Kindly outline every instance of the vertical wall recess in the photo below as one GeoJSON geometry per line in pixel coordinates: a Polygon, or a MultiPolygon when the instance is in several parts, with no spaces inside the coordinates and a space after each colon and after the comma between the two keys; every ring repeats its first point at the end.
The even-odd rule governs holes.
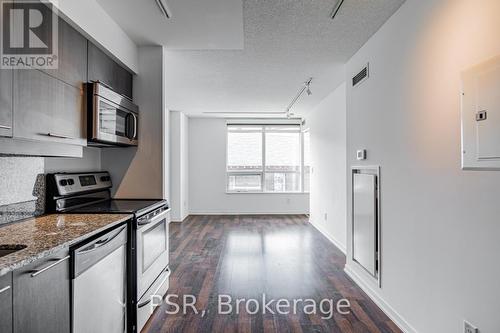
{"type": "Polygon", "coordinates": [[[359,265],[372,277],[380,283],[380,204],[379,167],[352,167],[352,174],[352,260],[359,265]]]}

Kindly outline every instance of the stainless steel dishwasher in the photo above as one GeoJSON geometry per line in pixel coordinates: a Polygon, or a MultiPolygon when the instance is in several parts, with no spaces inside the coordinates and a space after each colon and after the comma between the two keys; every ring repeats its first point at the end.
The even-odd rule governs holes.
{"type": "Polygon", "coordinates": [[[127,226],[123,225],[112,230],[107,233],[84,244],[72,249],[73,269],[73,310],[73,333],[86,333],[90,332],[97,333],[122,333],[126,331],[126,258],[127,226]]]}

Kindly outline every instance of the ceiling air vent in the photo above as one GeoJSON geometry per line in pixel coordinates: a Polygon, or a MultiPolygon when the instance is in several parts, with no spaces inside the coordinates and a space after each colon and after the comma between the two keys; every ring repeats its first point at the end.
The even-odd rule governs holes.
{"type": "Polygon", "coordinates": [[[369,64],[367,64],[361,71],[352,78],[352,85],[353,87],[356,86],[365,80],[369,77],[369,64]]]}

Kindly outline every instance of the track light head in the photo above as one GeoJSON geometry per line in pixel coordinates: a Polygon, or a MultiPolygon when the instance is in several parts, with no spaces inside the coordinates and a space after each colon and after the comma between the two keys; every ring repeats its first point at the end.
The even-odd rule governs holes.
{"type": "Polygon", "coordinates": [[[155,0],[159,8],[159,9],[166,19],[170,19],[172,16],[168,6],[166,2],[166,0],[155,0]]]}

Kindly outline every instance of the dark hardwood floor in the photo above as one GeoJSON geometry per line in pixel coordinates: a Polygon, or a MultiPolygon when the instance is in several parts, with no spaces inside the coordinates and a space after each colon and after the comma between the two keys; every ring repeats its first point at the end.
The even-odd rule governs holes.
{"type": "Polygon", "coordinates": [[[402,331],[352,282],[343,271],[345,256],[321,234],[307,222],[307,217],[300,215],[284,216],[191,216],[181,224],[170,223],[170,265],[172,272],[168,295],[179,295],[178,300],[171,296],[171,301],[182,306],[182,295],[193,295],[197,297],[196,307],[198,314],[188,308],[187,313],[167,314],[166,310],[173,311],[175,306],[164,303],[156,311],[142,332],[383,332],[393,333],[402,331]],[[275,314],[268,311],[263,315],[262,294],[266,294],[266,301],[284,298],[290,301],[290,314],[277,314],[275,302],[270,307],[275,314]],[[232,299],[233,314],[217,314],[219,294],[231,295],[232,299]],[[240,312],[236,314],[236,298],[245,299],[253,298],[259,301],[259,312],[254,315],[255,303],[249,303],[249,314],[245,309],[245,303],[240,303],[240,312]],[[305,303],[298,303],[294,314],[292,305],[294,299],[314,299],[317,303],[317,314],[311,314],[312,308],[306,308],[305,303]],[[336,308],[336,302],[344,298],[350,301],[350,314],[340,314],[336,308]],[[324,311],[320,313],[319,304],[322,299],[333,299],[333,316],[329,319],[321,319],[329,314],[329,303],[323,302],[324,311]]]}

